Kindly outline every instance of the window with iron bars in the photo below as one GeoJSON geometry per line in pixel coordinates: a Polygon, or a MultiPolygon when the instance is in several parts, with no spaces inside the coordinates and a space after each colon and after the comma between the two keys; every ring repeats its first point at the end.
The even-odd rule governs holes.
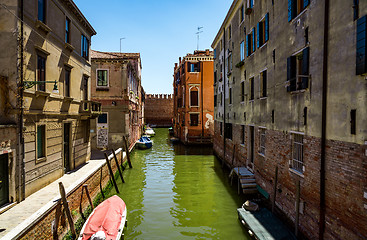
{"type": "Polygon", "coordinates": [[[303,174],[304,170],[303,151],[303,135],[301,134],[293,134],[292,145],[292,153],[291,168],[296,171],[303,174]]]}

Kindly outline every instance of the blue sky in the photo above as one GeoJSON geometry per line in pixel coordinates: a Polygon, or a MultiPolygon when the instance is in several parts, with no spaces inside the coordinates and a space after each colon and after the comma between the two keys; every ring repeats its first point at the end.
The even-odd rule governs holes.
{"type": "Polygon", "coordinates": [[[199,49],[211,49],[211,44],[221,25],[230,7],[232,0],[114,0],[102,1],[100,0],[73,0],[91,24],[98,34],[92,37],[92,49],[99,51],[120,52],[120,38],[126,38],[121,41],[122,52],[140,52],[142,61],[142,84],[146,93],[173,93],[172,87],[174,63],[178,62],[178,58],[190,53],[197,49],[197,36],[196,34],[198,26],[203,27],[199,43],[199,49]]]}

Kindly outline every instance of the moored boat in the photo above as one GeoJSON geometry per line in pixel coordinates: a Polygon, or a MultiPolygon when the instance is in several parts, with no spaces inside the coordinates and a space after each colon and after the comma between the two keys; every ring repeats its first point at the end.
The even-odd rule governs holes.
{"type": "Polygon", "coordinates": [[[136,143],[137,148],[142,149],[148,149],[152,147],[152,143],[151,139],[147,136],[142,136],[136,143]]]}
{"type": "Polygon", "coordinates": [[[151,137],[153,137],[155,135],[155,131],[151,128],[148,127],[145,131],[145,135],[147,135],[151,137]]]}
{"type": "Polygon", "coordinates": [[[119,240],[122,235],[126,220],[127,210],[125,202],[118,196],[114,195],[104,201],[95,208],[85,223],[79,235],[78,240],[98,239],[119,240]]]}

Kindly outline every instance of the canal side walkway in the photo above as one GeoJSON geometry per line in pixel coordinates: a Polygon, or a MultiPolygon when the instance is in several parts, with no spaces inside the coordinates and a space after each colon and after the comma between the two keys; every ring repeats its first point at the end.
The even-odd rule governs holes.
{"type": "MultiPolygon", "coordinates": [[[[29,196],[23,201],[17,204],[13,207],[0,215],[0,230],[1,228],[0,236],[1,240],[18,239],[24,233],[36,222],[47,214],[48,210],[56,205],[57,201],[60,197],[59,186],[59,182],[62,182],[65,188],[67,194],[80,186],[91,176],[106,163],[105,157],[101,158],[98,156],[88,162],[79,168],[70,172],[43,188],[29,196]]],[[[125,159],[127,153],[123,152],[122,159],[125,159]]],[[[116,152],[122,151],[120,147],[116,152]]],[[[109,158],[113,157],[110,154],[109,158]]]]}

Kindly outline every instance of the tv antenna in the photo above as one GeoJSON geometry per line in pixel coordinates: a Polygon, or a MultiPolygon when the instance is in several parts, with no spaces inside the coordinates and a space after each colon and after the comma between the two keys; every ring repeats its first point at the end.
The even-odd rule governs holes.
{"type": "Polygon", "coordinates": [[[197,36],[197,50],[199,50],[199,37],[200,33],[204,32],[200,30],[204,27],[198,27],[197,30],[199,31],[196,32],[197,36]]]}

